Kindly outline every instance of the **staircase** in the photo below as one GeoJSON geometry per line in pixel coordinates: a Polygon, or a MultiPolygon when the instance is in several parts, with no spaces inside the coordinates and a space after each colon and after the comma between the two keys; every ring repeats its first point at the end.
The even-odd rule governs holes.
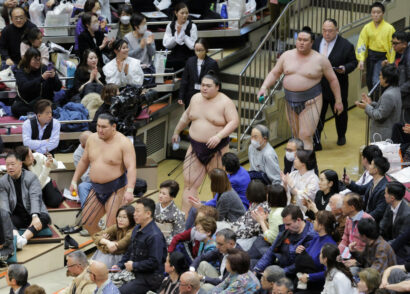
{"type": "Polygon", "coordinates": [[[281,52],[295,47],[295,35],[305,26],[309,26],[315,34],[321,34],[321,28],[323,21],[327,18],[333,18],[338,22],[339,32],[342,34],[347,31],[368,22],[370,18],[370,7],[374,0],[292,0],[284,9],[279,17],[262,40],[256,50],[246,58],[233,65],[221,70],[222,88],[223,92],[233,99],[238,108],[240,116],[240,125],[232,137],[237,138],[233,140],[235,146],[230,145],[237,151],[242,161],[247,160],[247,148],[249,144],[249,135],[253,125],[264,123],[269,127],[271,135],[271,144],[276,145],[290,138],[291,134],[286,119],[284,95],[281,85],[277,85],[276,90],[272,90],[262,104],[258,100],[257,93],[264,79],[274,66],[281,52]],[[255,116],[259,111],[259,116],[255,116]]]}

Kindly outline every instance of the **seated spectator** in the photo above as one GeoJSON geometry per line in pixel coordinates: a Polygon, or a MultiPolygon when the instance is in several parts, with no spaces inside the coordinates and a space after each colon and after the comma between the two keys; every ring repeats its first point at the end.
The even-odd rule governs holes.
{"type": "Polygon", "coordinates": [[[24,35],[32,28],[36,26],[27,19],[26,13],[24,9],[18,6],[16,6],[10,9],[11,23],[4,28],[1,33],[0,40],[0,52],[2,63],[2,68],[4,68],[13,65],[18,65],[21,59],[20,46],[24,35]]]}
{"type": "Polygon", "coordinates": [[[242,249],[236,242],[236,234],[232,230],[228,229],[222,229],[216,233],[216,237],[215,239],[217,248],[199,256],[195,258],[191,265],[190,269],[193,271],[197,271],[203,283],[201,287],[203,290],[208,291],[212,290],[215,286],[219,284],[227,277],[229,273],[226,269],[226,262],[228,249],[235,248],[242,249]]]}
{"type": "Polygon", "coordinates": [[[314,201],[307,199],[301,200],[307,208],[306,214],[310,219],[315,220],[315,214],[319,211],[324,210],[327,206],[331,197],[335,194],[339,192],[339,182],[337,173],[333,170],[327,169],[321,172],[319,176],[319,189],[316,193],[314,201]]]}
{"type": "Polygon", "coordinates": [[[186,62],[180,86],[178,103],[185,106],[185,108],[188,108],[192,96],[200,92],[201,83],[203,76],[211,71],[218,76],[219,72],[219,68],[217,62],[213,59],[207,55],[209,47],[208,42],[203,38],[201,38],[196,41],[194,46],[195,56],[190,57],[186,62]]]}
{"type": "Polygon", "coordinates": [[[249,184],[251,180],[249,174],[240,164],[239,158],[236,154],[231,152],[226,152],[222,157],[222,165],[226,172],[232,187],[237,193],[243,204],[246,210],[249,208],[249,201],[246,196],[246,191],[249,184]]]}
{"type": "Polygon", "coordinates": [[[392,134],[392,138],[393,143],[400,144],[400,148],[403,159],[403,161],[407,162],[410,161],[410,124],[408,123],[397,123],[393,125],[392,134]]]}
{"type": "Polygon", "coordinates": [[[184,273],[183,273],[180,278],[179,293],[182,294],[205,294],[205,292],[200,289],[200,280],[198,274],[194,272],[188,271],[184,273]]]}
{"type": "Polygon", "coordinates": [[[54,96],[54,92],[61,89],[62,85],[54,69],[48,70],[46,66],[41,64],[41,54],[39,50],[32,47],[27,50],[16,71],[15,76],[18,96],[12,106],[12,110],[13,116],[18,117],[25,115],[29,112],[33,112],[35,104],[41,99],[46,99],[52,101],[54,96]]]}
{"type": "Polygon", "coordinates": [[[97,250],[92,257],[92,260],[96,260],[104,263],[109,269],[120,261],[130,245],[132,232],[135,226],[135,222],[133,216],[135,210],[133,206],[127,205],[119,208],[116,215],[116,224],[109,227],[93,235],[92,237],[97,247],[97,250]]]}
{"type": "Polygon", "coordinates": [[[32,27],[28,32],[27,34],[21,43],[20,48],[21,57],[22,59],[24,55],[28,48],[32,47],[37,49],[40,51],[41,55],[41,63],[45,65],[49,65],[49,50],[47,46],[42,42],[43,38],[43,35],[41,31],[36,27],[32,27]]]}
{"type": "Polygon", "coordinates": [[[10,285],[10,294],[24,293],[25,289],[31,285],[27,282],[28,278],[28,272],[25,266],[20,264],[13,264],[8,267],[6,275],[6,282],[9,287],[10,285]]]}
{"type": "Polygon", "coordinates": [[[340,239],[340,236],[337,230],[335,230],[336,225],[336,221],[332,213],[328,211],[319,211],[314,222],[314,230],[319,234],[314,237],[310,244],[306,249],[302,244],[296,248],[296,254],[294,270],[297,274],[298,281],[297,288],[301,291],[306,290],[312,293],[319,293],[322,291],[325,281],[325,268],[320,261],[320,254],[321,250],[325,244],[332,244],[337,245],[337,243],[340,239]]]}
{"type": "Polygon", "coordinates": [[[372,218],[371,216],[362,210],[363,204],[360,196],[354,193],[349,193],[344,197],[343,202],[342,209],[343,215],[347,217],[346,220],[344,232],[342,236],[342,240],[338,246],[341,256],[345,261],[344,263],[349,267],[355,264],[356,260],[352,259],[349,249],[349,244],[355,242],[357,251],[363,251],[365,247],[365,243],[361,239],[358,231],[357,224],[361,219],[366,218],[372,218]]]}
{"type": "MultiPolygon", "coordinates": [[[[100,30],[100,25],[97,14],[89,12],[82,14],[81,20],[84,27],[84,31],[79,35],[78,40],[78,44],[79,52],[83,53],[88,49],[94,51],[98,58],[98,62],[101,64],[104,64],[103,59],[103,51],[108,48],[109,42],[108,37],[104,36],[104,32],[100,30]]],[[[86,56],[83,54],[81,54],[81,57],[86,56]]],[[[93,67],[96,68],[96,65],[93,67]]]]}
{"type": "Polygon", "coordinates": [[[291,273],[296,255],[296,249],[299,245],[303,245],[304,248],[308,248],[313,239],[317,234],[314,230],[313,225],[309,222],[304,220],[303,214],[300,208],[295,205],[289,205],[282,211],[281,215],[283,219],[283,225],[280,226],[278,236],[271,247],[269,249],[258,262],[254,267],[254,271],[261,273],[264,271],[267,266],[274,264],[278,265],[284,269],[286,274],[291,273]]]}
{"type": "Polygon", "coordinates": [[[378,223],[380,222],[386,209],[387,204],[384,195],[387,182],[386,174],[390,167],[388,160],[384,157],[375,157],[371,163],[369,167],[369,173],[373,178],[370,182],[365,185],[357,185],[353,180],[352,182],[347,174],[343,180],[347,187],[354,192],[364,196],[364,205],[365,211],[371,215],[378,223]]]}
{"type": "Polygon", "coordinates": [[[1,7],[2,5],[1,17],[3,18],[4,22],[3,24],[2,22],[2,29],[1,27],[2,31],[6,25],[10,24],[11,20],[10,19],[10,10],[15,7],[19,5],[19,2],[16,0],[6,0],[2,3],[1,7]]]}
{"type": "MultiPolygon", "coordinates": [[[[72,87],[71,91],[71,95],[79,95],[79,97],[73,97],[74,101],[80,102],[82,98],[86,95],[90,93],[96,93],[100,94],[102,90],[105,83],[105,78],[104,74],[101,69],[99,59],[95,51],[91,49],[87,49],[84,51],[83,57],[80,62],[80,63],[75,72],[73,89],[72,87]]],[[[96,116],[93,117],[96,118],[96,116]]]]}
{"type": "Polygon", "coordinates": [[[153,33],[147,30],[147,22],[145,17],[142,14],[136,13],[132,15],[131,20],[132,31],[126,34],[124,38],[129,44],[129,56],[136,59],[140,60],[141,66],[145,74],[150,74],[155,73],[155,69],[153,65],[153,59],[156,53],[156,49],[154,37],[153,33]]]}
{"type": "Polygon", "coordinates": [[[172,180],[166,180],[160,184],[160,189],[158,199],[159,202],[156,205],[154,218],[155,222],[163,224],[164,223],[170,224],[172,226],[172,230],[169,236],[166,237],[167,243],[169,245],[174,236],[184,231],[185,219],[185,214],[178,208],[174,202],[175,197],[176,198],[179,191],[179,185],[176,181],[172,180]]]}
{"type": "Polygon", "coordinates": [[[165,263],[167,254],[166,249],[166,243],[163,234],[156,225],[153,219],[155,211],[155,203],[152,199],[143,198],[136,200],[134,219],[137,225],[134,229],[131,238],[131,244],[118,265],[114,265],[113,268],[125,269],[130,272],[134,272],[135,278],[120,287],[121,294],[145,294],[148,290],[156,291],[162,283],[165,263]]]}
{"type": "Polygon", "coordinates": [[[32,150],[39,153],[47,155],[48,153],[53,151],[58,146],[60,137],[60,122],[52,117],[52,103],[48,100],[42,99],[37,102],[35,106],[35,110],[36,116],[26,120],[23,124],[22,130],[23,144],[28,147],[32,150]]]}
{"type": "Polygon", "coordinates": [[[119,39],[123,39],[126,35],[127,34],[133,31],[133,29],[130,21],[133,13],[132,6],[125,4],[120,7],[119,12],[120,19],[119,28],[117,34],[117,38],[119,39]]]}
{"type": "MultiPolygon", "coordinates": [[[[215,196],[213,200],[210,204],[215,203],[216,208],[218,211],[219,218],[218,221],[224,221],[233,222],[239,219],[243,215],[245,214],[245,209],[243,205],[241,200],[235,190],[232,189],[230,182],[226,173],[223,169],[215,168],[209,174],[211,182],[211,191],[215,196]]],[[[196,198],[190,196],[190,203],[197,209],[203,204],[196,198]]],[[[205,203],[206,206],[209,203],[205,203]]]]}
{"type": "Polygon", "coordinates": [[[68,254],[66,258],[66,265],[67,271],[66,275],[74,278],[69,286],[60,291],[59,294],[69,294],[76,293],[89,294],[93,294],[95,290],[96,286],[90,278],[90,276],[87,271],[89,265],[86,254],[80,250],[78,250],[68,254]]]}
{"type": "Polygon", "coordinates": [[[400,89],[398,86],[399,77],[397,68],[393,64],[389,64],[381,68],[381,73],[379,77],[380,85],[384,90],[381,96],[377,102],[373,102],[366,94],[362,93],[362,100],[359,102],[355,102],[356,106],[365,110],[365,113],[370,117],[370,141],[391,139],[392,135],[392,129],[393,125],[401,120],[402,104],[400,89]],[[380,136],[375,136],[376,133],[380,136]]]}
{"type": "Polygon", "coordinates": [[[387,243],[379,233],[379,229],[377,223],[372,219],[361,219],[357,225],[361,240],[366,244],[365,250],[361,252],[356,249],[356,242],[349,243],[349,249],[352,255],[357,261],[357,265],[362,268],[371,267],[377,269],[381,274],[388,267],[396,264],[396,257],[394,252],[390,245],[387,243]]]}
{"type": "Polygon", "coordinates": [[[368,294],[374,294],[379,287],[379,286],[381,282],[381,276],[379,272],[376,269],[372,268],[367,268],[359,272],[359,276],[360,280],[357,284],[357,286],[359,293],[368,294]]]}
{"type": "Polygon", "coordinates": [[[303,150],[304,149],[304,145],[303,141],[297,138],[291,138],[287,143],[285,150],[284,165],[284,171],[283,169],[284,174],[291,173],[295,169],[293,164],[296,156],[296,152],[299,150],[303,150]]]}
{"type": "Polygon", "coordinates": [[[116,57],[108,63],[103,67],[103,71],[106,77],[106,82],[116,84],[120,88],[130,85],[140,86],[143,84],[144,76],[139,60],[132,58],[128,56],[129,50],[128,43],[125,39],[120,39],[113,42],[113,47],[116,57]]]}
{"type": "MultiPolygon", "coordinates": [[[[275,285],[280,279],[285,278],[285,273],[283,269],[276,265],[271,265],[266,268],[263,273],[260,280],[261,284],[261,288],[269,293],[273,293],[273,292],[275,285]]],[[[284,292],[281,293],[285,294],[284,292]]]]}
{"type": "Polygon", "coordinates": [[[393,181],[386,184],[385,197],[387,205],[387,208],[380,223],[380,234],[392,247],[396,254],[397,260],[399,264],[403,264],[406,262],[410,261],[410,242],[408,242],[401,247],[396,240],[399,236],[407,233],[408,226],[410,215],[410,208],[406,200],[403,200],[406,190],[404,185],[397,181],[393,181]]]}
{"type": "Polygon", "coordinates": [[[90,265],[88,270],[87,271],[89,274],[91,280],[95,283],[97,287],[94,293],[111,294],[120,294],[120,292],[110,279],[108,275],[108,271],[107,266],[103,263],[99,261],[93,261],[90,265]]]}
{"type": "Polygon", "coordinates": [[[315,153],[310,150],[297,150],[294,164],[295,170],[289,174],[285,174],[281,173],[283,185],[287,191],[288,196],[288,200],[292,203],[297,205],[301,208],[303,212],[307,212],[307,207],[304,205],[308,199],[314,202],[316,193],[319,189],[319,179],[315,173],[314,170],[316,163],[315,153]]]}
{"type": "Polygon", "coordinates": [[[110,110],[111,102],[112,98],[116,96],[120,93],[117,85],[113,84],[106,84],[102,89],[101,94],[101,98],[103,101],[103,103],[96,111],[92,122],[89,123],[89,130],[92,132],[96,132],[97,121],[99,115],[105,113],[109,113],[111,114],[110,110]]]}
{"type": "Polygon", "coordinates": [[[189,216],[192,216],[192,219],[188,218],[186,221],[185,226],[185,230],[187,230],[193,228],[195,223],[195,219],[198,218],[205,217],[205,216],[214,218],[215,220],[219,218],[219,216],[218,212],[215,207],[210,206],[206,205],[202,205],[197,211],[195,208],[196,212],[189,216]]]}
{"type": "Polygon", "coordinates": [[[294,288],[294,286],[291,280],[285,277],[280,279],[274,284],[274,287],[272,293],[273,294],[293,294],[294,288]]]}
{"type": "Polygon", "coordinates": [[[321,294],[347,293],[357,294],[358,293],[354,279],[352,274],[349,270],[338,258],[340,253],[336,245],[332,244],[325,244],[322,249],[320,255],[320,261],[326,268],[326,278],[324,288],[321,294]]]}
{"type": "MultiPolygon", "coordinates": [[[[82,209],[83,208],[88,195],[91,189],[91,181],[89,177],[89,166],[87,170],[81,177],[81,182],[78,186],[78,194],[80,201],[82,209]]],[[[80,142],[73,155],[73,163],[76,168],[78,164],[81,159],[83,153],[89,136],[93,133],[89,131],[85,131],[80,134],[79,140],[80,142]]]]}
{"type": "Polygon", "coordinates": [[[158,290],[158,293],[163,294],[179,294],[180,279],[181,275],[189,269],[186,259],[183,253],[175,251],[168,255],[165,264],[165,271],[168,275],[163,281],[161,285],[158,290]]]}
{"type": "Polygon", "coordinates": [[[197,26],[188,19],[189,14],[187,5],[182,2],[175,5],[174,11],[176,19],[167,25],[163,40],[163,46],[172,52],[167,57],[166,68],[170,69],[174,72],[184,67],[187,59],[194,55],[194,47],[197,36],[197,26]]]}
{"type": "Polygon", "coordinates": [[[249,171],[251,179],[258,179],[262,181],[265,185],[272,184],[280,184],[281,179],[280,176],[280,169],[277,155],[274,149],[269,142],[269,130],[265,125],[258,124],[252,129],[251,136],[251,143],[248,150],[248,155],[250,166],[249,171]]]}
{"type": "Polygon", "coordinates": [[[260,259],[263,255],[269,248],[275,240],[279,232],[279,226],[283,224],[281,214],[285,206],[286,208],[287,201],[287,197],[285,189],[280,184],[270,185],[267,188],[267,201],[270,208],[270,214],[266,213],[262,208],[260,211],[256,209],[251,212],[252,218],[258,222],[264,234],[257,237],[251,248],[248,252],[252,260],[253,259],[260,259]]]}
{"type": "Polygon", "coordinates": [[[0,208],[0,222],[1,220],[0,229],[0,268],[7,267],[7,266],[6,262],[9,257],[13,255],[14,251],[13,236],[13,225],[11,221],[9,213],[5,210],[0,208]]]}
{"type": "Polygon", "coordinates": [[[403,265],[395,265],[390,267],[385,270],[382,276],[382,279],[380,287],[381,289],[385,289],[392,293],[399,292],[410,292],[410,263],[408,262],[403,265]]]}
{"type": "Polygon", "coordinates": [[[239,242],[244,250],[250,250],[255,238],[264,233],[260,225],[252,216],[252,211],[257,211],[260,213],[268,214],[270,210],[267,200],[266,186],[262,182],[258,180],[252,180],[248,186],[246,193],[246,196],[249,201],[250,205],[249,209],[235,222],[231,223],[231,227],[236,234],[239,240],[239,242]]]}
{"type": "Polygon", "coordinates": [[[35,236],[51,222],[45,205],[42,199],[41,185],[36,175],[29,171],[22,169],[22,163],[15,153],[8,153],[6,159],[6,164],[7,174],[0,178],[0,199],[1,203],[0,207],[5,210],[10,214],[14,229],[13,234],[17,236],[17,248],[21,249],[28,243],[26,242],[35,236]],[[21,237],[17,231],[19,229],[26,229],[21,237]]]}
{"type": "Polygon", "coordinates": [[[28,287],[27,287],[24,292],[24,294],[46,294],[45,289],[37,285],[32,285],[28,287]]]}
{"type": "MultiPolygon", "coordinates": [[[[364,172],[361,176],[358,181],[354,182],[358,185],[364,185],[368,183],[373,179],[372,175],[369,174],[369,168],[371,163],[375,157],[381,157],[384,155],[383,154],[379,147],[375,145],[367,145],[363,150],[361,156],[361,163],[364,170],[364,172]]],[[[352,191],[346,188],[345,190],[341,191],[341,194],[346,194],[352,191]]]]}
{"type": "Polygon", "coordinates": [[[255,293],[260,287],[260,283],[253,272],[250,269],[250,258],[248,254],[240,249],[233,248],[227,250],[228,255],[226,259],[226,269],[230,274],[218,285],[209,293],[224,293],[251,294],[255,293]]]}
{"type": "Polygon", "coordinates": [[[103,30],[105,29],[106,22],[102,16],[101,18],[101,5],[99,1],[97,0],[87,0],[84,5],[84,10],[83,12],[79,14],[79,17],[76,25],[75,34],[75,41],[74,50],[80,53],[81,56],[81,52],[79,52],[79,37],[81,33],[85,30],[85,28],[82,23],[82,14],[87,13],[97,14],[98,18],[100,22],[100,29],[103,30]]]}
{"type": "Polygon", "coordinates": [[[189,263],[192,263],[193,259],[215,249],[216,245],[212,237],[216,230],[216,222],[214,218],[207,216],[197,216],[195,223],[195,227],[187,230],[174,236],[168,248],[168,252],[171,253],[176,250],[180,251],[184,253],[189,263]],[[188,245],[189,246],[184,246],[183,242],[188,245]]]}
{"type": "Polygon", "coordinates": [[[28,170],[34,173],[38,178],[40,182],[42,190],[42,197],[43,201],[47,207],[56,208],[64,201],[63,197],[61,193],[58,189],[53,183],[49,175],[51,170],[57,168],[57,162],[49,152],[46,156],[38,152],[32,153],[29,147],[23,146],[17,146],[16,149],[16,153],[23,163],[23,167],[28,170]]]}
{"type": "Polygon", "coordinates": [[[332,213],[335,217],[338,225],[337,226],[337,231],[339,232],[340,236],[343,236],[345,227],[346,221],[347,216],[343,214],[342,205],[343,207],[343,201],[344,195],[338,194],[334,194],[330,199],[328,205],[329,208],[332,213]]]}

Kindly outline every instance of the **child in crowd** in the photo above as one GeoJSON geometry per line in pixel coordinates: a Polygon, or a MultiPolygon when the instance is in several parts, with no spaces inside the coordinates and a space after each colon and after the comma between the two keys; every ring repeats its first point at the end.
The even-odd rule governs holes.
{"type": "Polygon", "coordinates": [[[193,260],[196,257],[213,250],[216,248],[216,244],[212,237],[216,230],[216,220],[212,217],[206,216],[202,216],[198,213],[197,217],[195,221],[195,227],[194,227],[176,235],[172,240],[168,248],[168,252],[172,252],[176,250],[184,253],[190,264],[193,260]]]}
{"type": "Polygon", "coordinates": [[[109,227],[93,235],[92,237],[98,249],[95,253],[92,258],[94,260],[100,261],[106,264],[107,268],[110,268],[119,262],[131,243],[131,235],[135,225],[135,221],[133,215],[135,210],[133,206],[129,205],[130,206],[123,206],[118,209],[116,217],[116,224],[109,227]]]}
{"type": "Polygon", "coordinates": [[[173,227],[170,233],[166,238],[168,246],[175,235],[184,231],[185,219],[185,214],[177,208],[174,202],[179,190],[179,185],[176,181],[172,180],[166,180],[160,184],[159,201],[156,205],[154,219],[157,223],[164,224],[169,224],[173,227]]]}

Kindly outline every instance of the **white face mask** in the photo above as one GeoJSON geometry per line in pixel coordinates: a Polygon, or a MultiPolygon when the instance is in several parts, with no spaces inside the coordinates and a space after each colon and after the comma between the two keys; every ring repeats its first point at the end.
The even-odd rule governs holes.
{"type": "Polygon", "coordinates": [[[97,16],[100,16],[101,14],[101,10],[97,10],[96,12],[97,16]]]}
{"type": "Polygon", "coordinates": [[[138,33],[143,35],[147,30],[147,25],[145,25],[138,28],[138,33]]]}
{"type": "Polygon", "coordinates": [[[121,23],[125,25],[128,25],[130,22],[130,16],[121,16],[120,19],[121,23]]]}
{"type": "Polygon", "coordinates": [[[198,241],[202,241],[207,238],[207,235],[204,233],[202,233],[196,230],[196,228],[193,228],[191,231],[191,238],[198,241]]]}
{"type": "Polygon", "coordinates": [[[251,145],[255,148],[257,149],[261,147],[261,146],[260,142],[259,142],[255,140],[251,140],[251,145]]]}
{"type": "Polygon", "coordinates": [[[292,152],[286,151],[285,156],[287,160],[293,162],[295,158],[295,152],[292,152]]]}
{"type": "Polygon", "coordinates": [[[95,32],[99,30],[99,23],[96,23],[91,25],[91,29],[94,33],[95,32]]]}

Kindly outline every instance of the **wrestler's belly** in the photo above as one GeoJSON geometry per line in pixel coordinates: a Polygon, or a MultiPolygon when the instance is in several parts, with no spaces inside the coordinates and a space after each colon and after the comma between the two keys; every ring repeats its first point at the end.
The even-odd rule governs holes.
{"type": "Polygon", "coordinates": [[[96,161],[91,163],[90,171],[89,175],[92,182],[101,184],[109,182],[114,180],[120,177],[124,172],[124,171],[121,165],[110,165],[100,161],[96,161]]]}
{"type": "Polygon", "coordinates": [[[284,88],[290,91],[303,91],[307,90],[320,83],[321,79],[322,78],[309,78],[305,76],[298,74],[292,74],[290,75],[286,75],[283,81],[283,84],[284,88]]]}
{"type": "Polygon", "coordinates": [[[217,126],[205,119],[197,119],[193,121],[192,122],[189,131],[189,133],[190,137],[196,141],[200,142],[205,143],[213,136],[217,134],[220,130],[222,130],[224,126],[217,126]]]}

